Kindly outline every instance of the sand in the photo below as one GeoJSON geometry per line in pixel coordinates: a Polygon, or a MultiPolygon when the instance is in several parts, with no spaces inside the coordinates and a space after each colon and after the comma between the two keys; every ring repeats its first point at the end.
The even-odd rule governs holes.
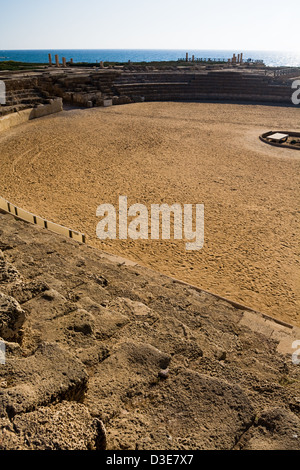
{"type": "Polygon", "coordinates": [[[268,146],[257,138],[260,134],[269,130],[299,130],[299,110],[295,107],[201,103],[141,103],[115,107],[65,111],[57,115],[39,119],[5,132],[0,137],[0,195],[21,207],[55,222],[86,233],[88,243],[106,251],[120,255],[234,301],[239,302],[291,324],[300,325],[299,302],[299,223],[297,219],[299,204],[299,182],[300,152],[268,146]],[[184,240],[145,241],[141,240],[112,240],[101,242],[96,236],[96,207],[103,203],[111,203],[117,206],[119,195],[128,196],[128,204],[143,203],[148,207],[155,203],[203,203],[205,207],[205,239],[203,250],[186,252],[184,240]]]}

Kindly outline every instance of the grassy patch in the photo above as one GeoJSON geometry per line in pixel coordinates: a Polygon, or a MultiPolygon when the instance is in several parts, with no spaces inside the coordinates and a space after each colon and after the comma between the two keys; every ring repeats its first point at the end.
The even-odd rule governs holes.
{"type": "Polygon", "coordinates": [[[47,64],[28,63],[13,61],[0,61],[0,71],[7,70],[15,71],[22,70],[28,70],[35,69],[39,67],[42,67],[47,64]]]}

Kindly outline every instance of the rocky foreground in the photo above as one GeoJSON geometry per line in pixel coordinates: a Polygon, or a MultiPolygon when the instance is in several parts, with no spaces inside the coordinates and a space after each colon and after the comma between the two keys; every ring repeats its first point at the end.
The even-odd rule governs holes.
{"type": "Polygon", "coordinates": [[[274,321],[260,314],[240,308],[214,296],[155,272],[29,225],[5,214],[0,214],[0,336],[6,345],[6,363],[0,366],[0,449],[191,449],[300,449],[300,366],[292,363],[292,342],[300,337],[299,329],[274,321]]]}

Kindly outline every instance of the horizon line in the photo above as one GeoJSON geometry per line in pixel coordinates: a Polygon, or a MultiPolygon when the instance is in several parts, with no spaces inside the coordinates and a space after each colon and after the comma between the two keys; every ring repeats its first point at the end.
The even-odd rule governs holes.
{"type": "Polygon", "coordinates": [[[34,49],[30,48],[10,49],[0,49],[0,51],[45,51],[54,50],[58,51],[63,50],[70,50],[74,51],[78,50],[82,51],[91,50],[121,50],[126,51],[130,50],[135,51],[154,51],[152,50],[161,51],[184,51],[188,52],[189,50],[210,51],[220,51],[229,52],[235,50],[247,51],[256,52],[278,52],[295,53],[299,52],[297,50],[275,49],[245,49],[241,48],[219,49],[202,49],[189,47],[185,48],[65,48],[59,48],[61,49],[55,48],[42,48],[34,49]]]}

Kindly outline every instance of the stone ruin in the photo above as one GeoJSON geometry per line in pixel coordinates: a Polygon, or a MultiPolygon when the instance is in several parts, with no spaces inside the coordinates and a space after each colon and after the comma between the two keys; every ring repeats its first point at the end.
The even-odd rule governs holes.
{"type": "MultiPolygon", "coordinates": [[[[299,365],[293,364],[291,346],[300,334],[298,329],[148,269],[16,219],[12,215],[0,213],[0,343],[5,349],[5,360],[0,361],[0,450],[30,449],[94,450],[113,449],[141,450],[246,449],[271,449],[300,450],[299,365]]],[[[69,72],[61,67],[59,71],[34,72],[28,76],[13,74],[6,76],[7,102],[1,106],[2,119],[34,108],[37,113],[56,102],[86,107],[159,100],[232,99],[254,101],[290,102],[290,88],[267,77],[233,72],[208,72],[202,73],[121,71],[104,69],[69,72]]]]}
{"type": "Polygon", "coordinates": [[[299,395],[300,367],[292,362],[292,342],[299,337],[300,330],[156,272],[16,219],[11,214],[0,214],[0,343],[5,346],[5,361],[0,362],[0,450],[159,450],[246,450],[269,449],[300,450],[300,402],[299,395]]]}
{"type": "MultiPolygon", "coordinates": [[[[260,73],[246,73],[245,71],[219,70],[212,71],[208,70],[196,71],[177,70],[173,71],[142,71],[138,69],[127,70],[105,69],[101,63],[99,69],[89,68],[72,68],[66,66],[65,57],[63,61],[62,67],[28,73],[6,73],[0,74],[0,79],[5,81],[7,93],[6,105],[0,105],[0,116],[49,103],[49,101],[60,97],[67,105],[87,107],[104,106],[146,101],[182,101],[217,100],[282,103],[291,104],[291,79],[284,81],[279,77],[273,77],[260,73]]],[[[241,62],[242,54],[236,60],[241,62]]],[[[58,55],[55,62],[59,65],[58,55]]]]}

